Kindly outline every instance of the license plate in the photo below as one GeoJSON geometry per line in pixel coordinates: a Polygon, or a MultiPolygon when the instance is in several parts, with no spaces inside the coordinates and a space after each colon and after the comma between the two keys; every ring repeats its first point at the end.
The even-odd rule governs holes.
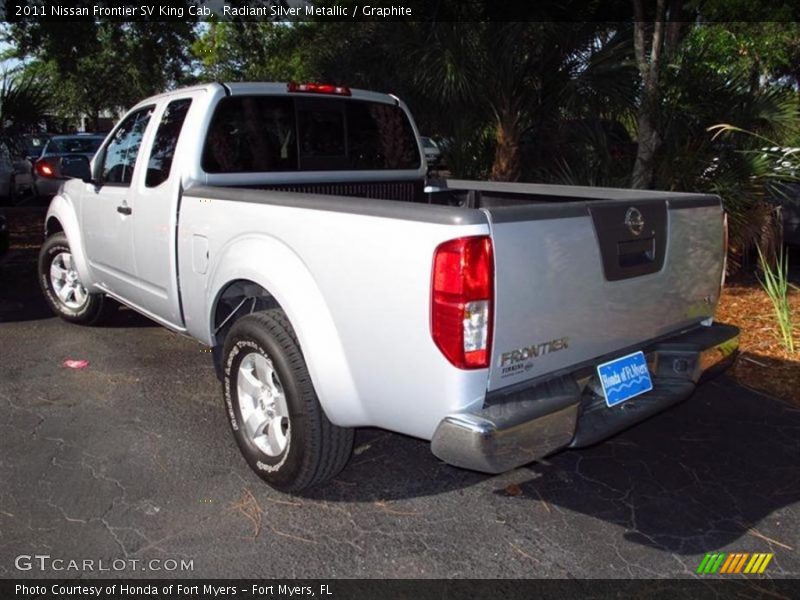
{"type": "Polygon", "coordinates": [[[652,383],[644,354],[640,351],[602,364],[597,367],[597,371],[602,387],[606,402],[609,407],[614,406],[636,396],[647,392],[653,389],[652,383]]]}

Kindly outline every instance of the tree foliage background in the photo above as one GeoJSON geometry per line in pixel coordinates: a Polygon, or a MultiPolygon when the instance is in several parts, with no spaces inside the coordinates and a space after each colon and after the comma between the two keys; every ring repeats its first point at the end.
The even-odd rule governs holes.
{"type": "Polygon", "coordinates": [[[310,22],[290,24],[263,22],[213,22],[197,26],[187,22],[109,22],[53,23],[32,21],[8,26],[4,35],[14,57],[23,61],[19,74],[49,90],[51,111],[70,123],[81,113],[95,119],[104,111],[118,112],[147,95],[184,84],[218,80],[319,80],[393,93],[406,100],[422,132],[443,141],[450,171],[459,177],[720,192],[732,217],[734,244],[743,255],[753,243],[763,240],[772,212],[767,185],[774,162],[763,154],[763,136],[779,147],[800,146],[798,91],[800,87],[800,7],[780,0],[756,3],[733,0],[614,0],[607,2],[580,0],[537,4],[538,21],[504,22],[486,20],[486,3],[473,0],[439,0],[435,19],[417,22],[310,22]],[[723,122],[757,135],[737,135],[731,130],[716,136],[708,129],[723,122]]]}
{"type": "MultiPolygon", "coordinates": [[[[143,21],[129,22],[102,21],[64,21],[28,20],[7,26],[4,40],[12,45],[12,57],[24,60],[24,72],[44,84],[50,90],[52,111],[63,120],[74,121],[80,115],[87,115],[95,127],[100,113],[104,111],[118,111],[137,102],[144,97],[180,84],[191,69],[190,47],[197,35],[196,25],[188,21],[178,22],[143,21]]],[[[102,2],[80,0],[72,5],[93,6],[102,2]]]]}

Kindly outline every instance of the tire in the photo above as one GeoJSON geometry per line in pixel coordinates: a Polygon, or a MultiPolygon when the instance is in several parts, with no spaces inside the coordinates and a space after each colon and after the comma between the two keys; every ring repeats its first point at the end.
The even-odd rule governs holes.
{"type": "Polygon", "coordinates": [[[72,264],[72,254],[65,235],[60,232],[46,239],[40,251],[38,265],[39,283],[46,300],[53,312],[68,322],[86,325],[96,324],[102,317],[106,298],[101,294],[90,294],[82,285],[72,264]],[[64,277],[55,274],[62,273],[64,277]]]}
{"type": "Polygon", "coordinates": [[[271,487],[284,492],[295,493],[330,480],[344,468],[352,453],[354,429],[335,426],[329,421],[318,400],[293,328],[282,309],[270,309],[243,317],[235,323],[226,337],[223,352],[223,390],[227,414],[233,434],[241,452],[252,469],[271,487]]]}

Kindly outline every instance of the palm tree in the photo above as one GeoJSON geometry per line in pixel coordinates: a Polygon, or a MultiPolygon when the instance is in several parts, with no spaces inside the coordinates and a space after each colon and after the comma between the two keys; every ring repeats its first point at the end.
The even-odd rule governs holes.
{"type": "Polygon", "coordinates": [[[720,195],[727,213],[730,230],[730,252],[728,264],[731,270],[748,265],[757,245],[771,257],[780,244],[780,228],[775,210],[773,181],[776,177],[775,165],[780,163],[768,149],[796,146],[800,130],[800,100],[794,90],[774,81],[754,89],[749,69],[728,70],[715,59],[714,44],[718,43],[718,31],[710,28],[691,32],[672,60],[670,69],[663,71],[663,97],[659,122],[662,137],[654,172],[654,183],[657,188],[680,191],[711,192],[720,195]],[[721,123],[732,124],[724,127],[714,127],[721,123]],[[751,135],[740,134],[742,130],[750,131],[751,135]]]}
{"type": "Polygon", "coordinates": [[[45,118],[50,104],[50,95],[45,85],[33,77],[6,71],[0,78],[0,130],[6,135],[19,133],[34,130],[39,127],[45,118]]]}
{"type": "Polygon", "coordinates": [[[520,175],[519,146],[520,136],[527,123],[527,107],[533,100],[535,85],[533,80],[537,46],[532,42],[533,27],[526,23],[445,23],[436,23],[422,44],[415,63],[420,65],[419,84],[446,103],[463,108],[486,112],[491,117],[496,145],[490,178],[498,180],[517,180],[520,175]]]}
{"type": "Polygon", "coordinates": [[[491,22],[439,22],[425,29],[425,39],[412,41],[418,49],[413,55],[413,63],[418,66],[417,80],[420,87],[430,90],[441,102],[448,103],[455,112],[482,113],[488,116],[495,144],[494,157],[489,175],[492,180],[516,181],[521,176],[520,141],[521,135],[535,123],[537,130],[543,130],[567,116],[582,112],[580,107],[614,88],[634,89],[620,81],[630,81],[630,74],[624,72],[624,60],[613,63],[621,70],[604,81],[601,77],[596,83],[608,84],[605,90],[582,85],[593,78],[595,66],[608,70],[612,63],[594,60],[604,44],[615,38],[604,23],[584,22],[491,22]]]}

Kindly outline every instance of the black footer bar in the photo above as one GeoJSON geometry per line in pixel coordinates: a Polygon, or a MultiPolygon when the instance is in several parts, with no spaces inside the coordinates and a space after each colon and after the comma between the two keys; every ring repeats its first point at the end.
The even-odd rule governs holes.
{"type": "Polygon", "coordinates": [[[665,600],[740,597],[773,599],[792,598],[797,589],[798,580],[778,579],[711,578],[671,580],[417,580],[404,579],[290,580],[220,580],[198,579],[163,580],[79,579],[0,580],[0,599],[50,600],[93,599],[111,600],[147,598],[157,600],[175,599],[252,600],[455,600],[468,599],[539,600],[656,598],[665,600]]]}

